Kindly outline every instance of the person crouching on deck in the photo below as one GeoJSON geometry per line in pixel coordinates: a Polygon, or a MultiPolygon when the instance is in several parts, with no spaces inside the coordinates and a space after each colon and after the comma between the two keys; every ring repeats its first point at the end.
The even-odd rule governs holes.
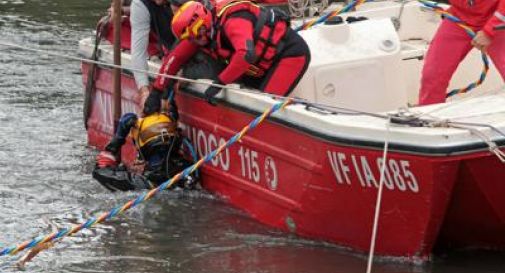
{"type": "Polygon", "coordinates": [[[451,78],[460,63],[472,48],[472,46],[489,54],[495,66],[504,80],[505,78],[505,31],[497,31],[496,27],[505,24],[505,0],[450,0],[451,7],[449,12],[460,19],[472,28],[476,32],[476,36],[472,39],[464,30],[455,23],[447,19],[443,20],[432,41],[426,56],[422,73],[422,77],[419,98],[419,105],[425,105],[445,102],[447,89],[451,78]]]}
{"type": "MultiPolygon", "coordinates": [[[[122,191],[146,189],[151,189],[156,187],[163,183],[185,168],[192,164],[183,158],[181,150],[182,137],[177,129],[177,122],[167,115],[163,113],[159,113],[160,107],[159,103],[157,109],[153,109],[151,114],[141,118],[132,113],[124,114],[120,119],[116,134],[103,151],[98,154],[92,176],[101,184],[108,189],[112,191],[118,190],[122,191]],[[142,163],[140,170],[130,170],[122,165],[118,165],[118,160],[117,156],[129,133],[130,133],[138,152],[138,156],[142,163]]],[[[179,182],[175,185],[190,189],[194,188],[198,180],[196,175],[191,175],[179,182]]]]}
{"type": "MultiPolygon", "coordinates": [[[[192,1],[185,2],[174,15],[172,22],[172,31],[180,42],[163,60],[160,70],[160,74],[173,75],[200,49],[228,65],[220,72],[215,83],[222,84],[228,84],[239,81],[248,86],[270,93],[283,96],[289,95],[303,76],[310,61],[310,51],[304,39],[290,28],[289,17],[280,11],[262,7],[250,1],[224,1],[219,2],[213,11],[198,2],[192,1]]],[[[158,99],[161,95],[161,91],[172,85],[173,81],[165,77],[158,76],[153,86],[154,87],[149,96],[158,99]]],[[[214,97],[221,89],[210,85],[204,94],[210,103],[215,104],[214,97]]],[[[146,104],[151,100],[147,99],[146,104]]]]}

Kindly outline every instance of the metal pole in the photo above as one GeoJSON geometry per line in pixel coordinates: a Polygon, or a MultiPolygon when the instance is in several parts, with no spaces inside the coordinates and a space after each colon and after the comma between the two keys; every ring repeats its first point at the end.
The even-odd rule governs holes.
{"type": "MultiPolygon", "coordinates": [[[[113,5],[114,15],[113,19],[114,33],[114,64],[120,67],[121,63],[121,50],[120,46],[121,42],[121,0],[113,0],[113,5]]],[[[114,129],[114,134],[117,128],[121,114],[121,69],[117,67],[113,69],[113,107],[114,129]]]]}

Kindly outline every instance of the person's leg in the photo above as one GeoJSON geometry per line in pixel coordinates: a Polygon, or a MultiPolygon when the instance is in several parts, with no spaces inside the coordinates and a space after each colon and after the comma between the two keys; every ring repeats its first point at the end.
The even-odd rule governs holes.
{"type": "Polygon", "coordinates": [[[279,60],[275,62],[264,77],[259,89],[265,92],[283,96],[287,96],[292,92],[305,73],[309,65],[311,58],[310,50],[304,39],[291,29],[289,29],[284,40],[285,46],[283,50],[279,54],[281,55],[279,60]]]}
{"type": "Polygon", "coordinates": [[[446,94],[449,83],[455,71],[460,63],[472,48],[471,43],[471,38],[462,28],[445,19],[441,24],[430,45],[426,55],[422,72],[421,85],[419,96],[419,105],[425,105],[445,102],[446,94]]]}
{"type": "Polygon", "coordinates": [[[112,154],[117,154],[124,143],[131,129],[137,121],[137,115],[133,113],[126,113],[120,118],[116,132],[115,136],[111,140],[106,146],[105,150],[114,153],[112,154]]]}
{"type": "Polygon", "coordinates": [[[262,87],[259,88],[264,92],[284,96],[288,96],[295,87],[300,80],[304,74],[307,68],[309,60],[306,56],[297,56],[295,57],[290,57],[282,58],[275,66],[271,68],[264,81],[262,87]]]}
{"type": "Polygon", "coordinates": [[[487,51],[489,54],[495,66],[501,75],[503,80],[505,80],[505,30],[501,31],[498,31],[493,40],[487,51]]]}

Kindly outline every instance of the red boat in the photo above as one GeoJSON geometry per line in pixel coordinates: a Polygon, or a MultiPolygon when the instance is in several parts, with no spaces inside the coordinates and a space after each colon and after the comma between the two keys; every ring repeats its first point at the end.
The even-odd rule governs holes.
{"type": "MultiPolygon", "coordinates": [[[[359,11],[347,16],[367,16],[369,20],[351,24],[323,25],[302,32],[312,51],[312,63],[293,96],[303,98],[309,103],[295,103],[278,113],[202,168],[204,188],[221,196],[262,223],[305,237],[334,243],[363,253],[369,250],[384,149],[388,143],[384,185],[376,245],[378,255],[427,259],[435,245],[503,249],[505,245],[505,166],[502,152],[505,142],[505,96],[503,82],[493,70],[485,84],[468,96],[453,99],[446,103],[425,107],[406,107],[416,101],[422,58],[439,19],[413,3],[405,4],[398,32],[388,18],[397,16],[402,7],[397,3],[387,2],[379,5],[366,5],[359,11]],[[395,114],[390,124],[385,113],[395,114]]],[[[224,142],[259,114],[278,101],[265,94],[245,92],[231,88],[222,93],[217,107],[207,104],[203,98],[204,84],[189,84],[178,90],[176,98],[179,107],[181,126],[195,147],[199,156],[203,156],[224,142]]],[[[95,91],[92,97],[90,117],[87,122],[89,145],[102,149],[113,134],[111,69],[100,65],[94,78],[95,91]]],[[[122,113],[136,111],[136,88],[130,70],[124,68],[122,76],[122,113]]],[[[461,87],[480,73],[478,54],[474,53],[460,68],[452,85],[461,87]]],[[[80,41],[80,55],[90,58],[94,43],[90,38],[80,41]]],[[[110,44],[99,47],[101,61],[112,62],[112,52],[110,44]]],[[[89,64],[82,63],[83,83],[87,84],[89,64]]],[[[131,161],[134,149],[126,146],[124,161],[131,161]]],[[[124,51],[122,61],[125,67],[129,66],[130,55],[124,51]]],[[[152,62],[149,70],[156,72],[160,64],[152,62]]]]}

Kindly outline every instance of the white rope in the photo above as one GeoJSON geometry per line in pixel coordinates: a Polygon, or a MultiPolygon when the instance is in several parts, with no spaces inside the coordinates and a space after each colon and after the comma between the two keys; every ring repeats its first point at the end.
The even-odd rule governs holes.
{"type": "Polygon", "coordinates": [[[494,153],[499,160],[503,163],[505,163],[505,154],[502,150],[501,152],[500,148],[493,142],[494,145],[491,147],[490,145],[490,151],[494,153]]]}
{"type": "Polygon", "coordinates": [[[379,185],[376,202],[372,233],[369,253],[366,273],[371,273],[372,269],[372,264],[374,256],[376,238],[378,227],[380,210],[382,201],[382,196],[385,177],[385,169],[387,165],[387,159],[388,151],[390,136],[390,129],[391,117],[388,117],[386,125],[386,133],[383,154],[382,159],[382,163],[380,173],[380,180],[379,185]]]}
{"type": "MultiPolygon", "coordinates": [[[[214,86],[225,89],[230,89],[238,91],[259,94],[263,94],[256,91],[246,90],[239,88],[212,83],[207,81],[190,79],[173,75],[161,74],[154,72],[138,69],[131,67],[127,67],[106,62],[96,61],[89,59],[82,58],[69,55],[55,53],[50,51],[32,48],[20,45],[2,42],[0,40],[0,45],[3,46],[11,47],[39,53],[73,60],[88,63],[119,69],[145,73],[155,76],[159,76],[172,79],[191,83],[208,85],[210,86],[214,86]]],[[[286,97],[276,96],[281,98],[286,99],[286,97]]]]}
{"type": "Polygon", "coordinates": [[[431,120],[422,120],[423,126],[433,128],[451,128],[465,130],[478,137],[488,146],[488,150],[494,154],[502,163],[505,163],[505,154],[495,142],[490,139],[492,138],[474,127],[483,127],[487,128],[501,136],[505,138],[505,133],[500,130],[494,126],[485,123],[481,123],[459,122],[454,120],[463,117],[459,117],[451,119],[442,119],[438,117],[434,116],[429,113],[422,114],[410,112],[409,109],[403,109],[397,114],[413,121],[422,121],[418,119],[421,116],[428,116],[431,120]]]}
{"type": "MultiPolygon", "coordinates": [[[[32,48],[16,44],[8,43],[0,41],[0,46],[6,46],[44,54],[50,56],[54,56],[87,63],[99,65],[112,68],[118,68],[123,70],[127,70],[144,73],[154,76],[159,76],[190,83],[207,85],[210,86],[215,86],[220,88],[232,90],[244,93],[267,96],[280,100],[286,100],[287,97],[262,92],[249,89],[245,89],[231,85],[223,85],[217,84],[204,80],[193,79],[172,75],[162,74],[136,68],[117,65],[110,63],[104,62],[68,55],[55,53],[50,51],[32,48]]],[[[305,104],[330,109],[336,109],[339,113],[346,114],[353,113],[358,114],[362,114],[380,118],[387,118],[387,116],[378,114],[340,107],[333,106],[319,103],[313,103],[305,99],[299,98],[292,98],[295,103],[305,104]]]]}
{"type": "Polygon", "coordinates": [[[495,155],[502,163],[505,163],[505,154],[495,142],[491,140],[491,138],[482,132],[476,129],[469,126],[459,124],[455,124],[448,121],[447,123],[447,127],[452,128],[461,129],[469,131],[471,134],[475,135],[483,140],[488,146],[489,151],[495,155]]]}

